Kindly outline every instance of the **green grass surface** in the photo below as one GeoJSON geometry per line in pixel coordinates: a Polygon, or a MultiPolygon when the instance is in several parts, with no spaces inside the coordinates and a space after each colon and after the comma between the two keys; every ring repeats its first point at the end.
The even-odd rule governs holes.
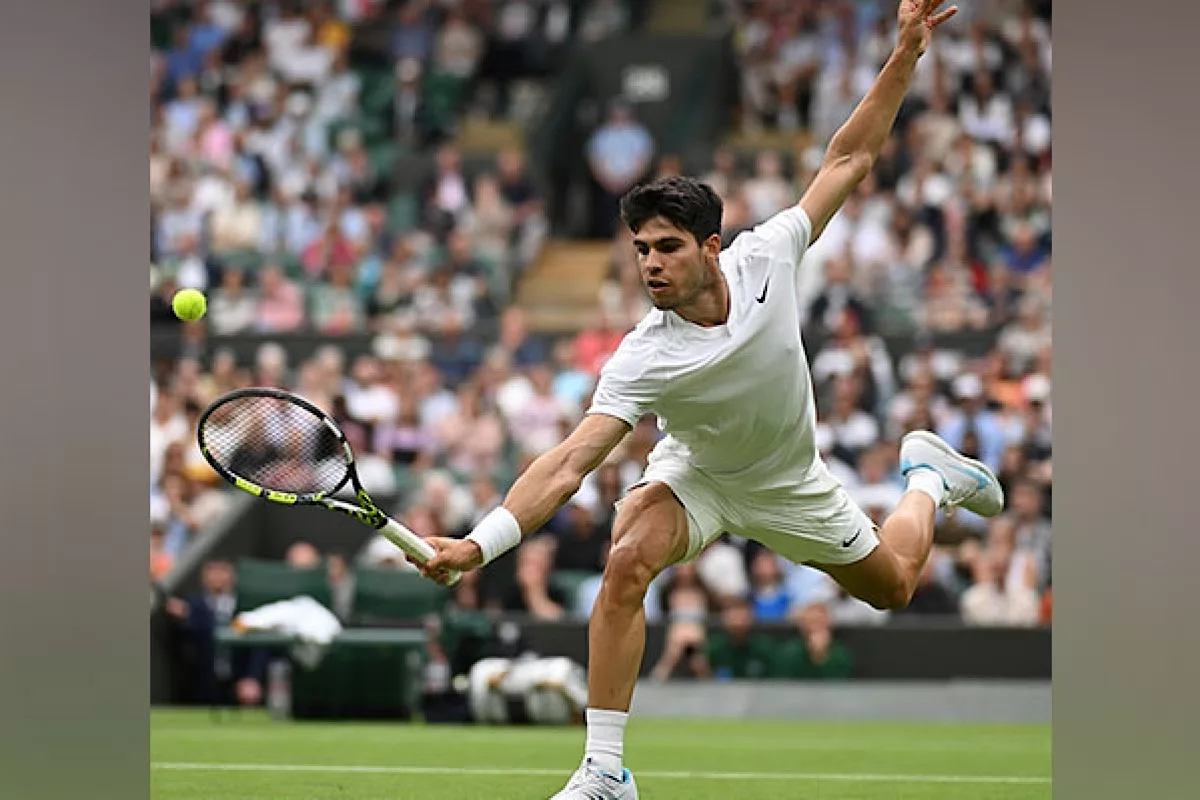
{"type": "MultiPolygon", "coordinates": [[[[152,797],[158,800],[499,800],[549,797],[562,786],[582,754],[583,728],[488,728],[376,723],[280,723],[254,712],[213,719],[206,711],[155,711],[151,719],[152,797]]],[[[632,719],[627,735],[626,763],[636,774],[642,800],[764,800],[782,798],[833,800],[1038,800],[1051,797],[1051,743],[1049,726],[933,724],[847,724],[740,720],[736,722],[632,719]]]]}

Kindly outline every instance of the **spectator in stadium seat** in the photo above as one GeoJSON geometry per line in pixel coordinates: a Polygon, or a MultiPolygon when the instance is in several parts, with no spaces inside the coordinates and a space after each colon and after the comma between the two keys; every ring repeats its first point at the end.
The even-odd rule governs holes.
{"type": "Polygon", "coordinates": [[[778,668],[777,648],[770,638],[753,630],[753,608],[747,597],[729,597],[723,603],[721,613],[721,628],[709,635],[704,650],[704,676],[722,680],[764,679],[776,676],[778,668]]]}
{"type": "Polygon", "coordinates": [[[1041,610],[1037,593],[1033,587],[1036,580],[1033,563],[1026,561],[1026,569],[1014,581],[1008,578],[1012,566],[1010,548],[993,541],[974,562],[974,583],[961,595],[960,606],[964,621],[971,625],[1031,626],[1037,624],[1041,610]]]}
{"type": "Polygon", "coordinates": [[[417,493],[417,502],[437,516],[440,526],[454,535],[461,531],[463,536],[468,532],[474,509],[472,494],[469,488],[459,483],[448,471],[441,469],[431,469],[424,476],[417,493]]]}
{"type": "Polygon", "coordinates": [[[549,345],[545,338],[537,333],[530,331],[527,312],[521,307],[514,305],[505,309],[501,315],[498,336],[498,344],[507,351],[513,364],[519,368],[526,368],[536,364],[548,364],[551,356],[549,345]]]}
{"type": "Polygon", "coordinates": [[[823,420],[833,434],[834,440],[833,451],[848,464],[857,469],[859,456],[879,440],[881,432],[874,417],[863,410],[860,404],[861,382],[856,376],[846,375],[834,380],[834,389],[831,408],[823,420]]]}
{"type": "Polygon", "coordinates": [[[454,5],[449,8],[444,19],[435,36],[432,57],[433,67],[444,74],[451,75],[461,80],[467,80],[473,77],[484,52],[485,41],[483,35],[468,18],[466,13],[460,5],[454,5]]]}
{"type": "Polygon", "coordinates": [[[1006,327],[1000,334],[997,345],[1007,360],[1006,366],[1009,374],[1015,376],[1024,375],[1034,367],[1038,354],[1052,342],[1052,329],[1046,318],[1042,301],[1035,297],[1027,297],[1020,303],[1018,319],[1006,327]]]}
{"type": "Polygon", "coordinates": [[[438,441],[433,433],[421,425],[419,406],[411,396],[401,397],[398,403],[398,413],[394,419],[381,421],[375,427],[372,440],[373,450],[397,467],[418,471],[422,471],[433,465],[438,451],[438,441]]]}
{"type": "Polygon", "coordinates": [[[225,648],[217,646],[216,631],[232,623],[237,606],[234,568],[228,561],[217,559],[205,562],[201,575],[202,591],[187,599],[169,598],[166,605],[168,613],[177,621],[190,645],[192,656],[193,685],[199,702],[215,706],[233,703],[248,706],[260,705],[266,668],[266,654],[258,648],[225,648]]]}
{"type": "Polygon", "coordinates": [[[507,433],[501,417],[485,400],[477,383],[469,381],[460,385],[457,392],[457,407],[434,426],[434,433],[445,455],[447,466],[457,471],[470,474],[492,474],[500,465],[503,452],[507,439],[507,433]]]}
{"type": "Polygon", "coordinates": [[[438,148],[435,158],[435,173],[423,182],[420,192],[425,215],[425,223],[438,239],[442,239],[460,223],[461,217],[471,204],[470,184],[463,172],[460,153],[452,144],[445,144],[438,148]]]}
{"type": "Polygon", "coordinates": [[[513,412],[508,418],[510,434],[514,442],[523,452],[533,455],[541,455],[556,446],[563,438],[560,432],[561,423],[571,418],[570,412],[553,393],[553,374],[547,364],[538,363],[529,367],[527,371],[532,392],[513,412]]]}
{"type": "Polygon", "coordinates": [[[516,213],[501,193],[499,183],[493,174],[485,173],[475,177],[470,208],[464,213],[462,230],[470,235],[476,254],[481,262],[487,265],[487,271],[494,285],[505,284],[504,290],[507,297],[510,273],[509,264],[516,225],[516,213]]]}
{"type": "Polygon", "coordinates": [[[269,263],[259,271],[259,299],[255,326],[257,331],[264,333],[284,333],[299,330],[305,322],[305,306],[303,292],[299,286],[285,276],[281,268],[274,264],[269,263]]]}
{"type": "Polygon", "coordinates": [[[1018,552],[1026,555],[1035,565],[1038,589],[1044,587],[1048,581],[1050,560],[1052,551],[1052,526],[1044,511],[1044,497],[1042,485],[1030,478],[1024,478],[1016,482],[1009,500],[1013,543],[1018,552]]]}
{"type": "Polygon", "coordinates": [[[581,41],[588,42],[598,42],[613,36],[626,29],[629,22],[629,12],[626,4],[619,0],[594,0],[584,6],[578,34],[581,41]]]}
{"type": "Polygon", "coordinates": [[[593,376],[598,376],[603,365],[618,347],[626,332],[610,314],[601,312],[597,325],[584,328],[575,338],[575,350],[576,364],[580,369],[593,376]]]}
{"type": "Polygon", "coordinates": [[[150,577],[152,582],[160,582],[168,575],[174,564],[174,560],[170,554],[166,552],[164,545],[165,535],[165,530],[162,524],[152,521],[150,536],[150,577]]]}
{"type": "Polygon", "coordinates": [[[795,192],[784,176],[782,159],[777,151],[765,150],[757,154],[754,174],[742,184],[742,193],[749,205],[750,217],[755,224],[760,223],[796,201],[795,192]]]}
{"type": "Polygon", "coordinates": [[[555,551],[554,569],[600,573],[603,567],[603,553],[608,547],[607,537],[590,509],[581,502],[573,500],[563,509],[562,520],[557,526],[558,545],[555,551]]]}
{"type": "Polygon", "coordinates": [[[345,557],[339,553],[330,553],[325,560],[327,579],[330,588],[332,604],[331,610],[345,626],[352,618],[354,599],[355,577],[349,566],[345,557]]]}
{"type": "Polygon", "coordinates": [[[848,490],[851,496],[877,524],[882,524],[883,519],[890,515],[898,505],[904,493],[904,489],[891,478],[891,452],[894,446],[886,442],[879,442],[862,453],[858,462],[859,482],[848,490]]]}
{"type": "Polygon", "coordinates": [[[596,238],[611,238],[617,229],[620,198],[648,173],[655,151],[654,141],[648,129],[634,118],[633,110],[625,101],[617,99],[610,104],[605,122],[595,130],[586,145],[586,156],[594,183],[592,202],[592,220],[590,235],[596,238]]]}
{"type": "Polygon", "coordinates": [[[396,11],[392,37],[391,55],[398,61],[411,58],[424,65],[428,62],[432,55],[435,41],[435,31],[426,14],[426,4],[415,0],[406,0],[395,5],[396,11]]]}
{"type": "Polygon", "coordinates": [[[365,317],[362,306],[354,287],[354,268],[351,264],[336,263],[330,265],[327,282],[315,286],[312,293],[310,317],[312,326],[321,333],[331,335],[343,335],[360,332],[365,329],[365,317]]]}
{"type": "Polygon", "coordinates": [[[972,78],[972,89],[959,100],[959,115],[964,130],[970,135],[978,140],[1000,144],[1010,140],[1013,130],[1013,112],[1011,100],[1007,95],[997,90],[992,74],[986,69],[977,69],[972,78]]]}
{"type": "Polygon", "coordinates": [[[826,604],[818,602],[803,607],[795,617],[800,638],[783,643],[775,655],[775,676],[804,680],[843,680],[853,677],[854,663],[852,652],[834,637],[830,611],[826,604]]]}
{"type": "Polygon", "coordinates": [[[504,610],[528,614],[539,620],[557,620],[564,617],[571,600],[550,579],[555,552],[555,543],[547,536],[543,535],[528,540],[517,549],[516,583],[503,595],[502,604],[504,610]]]}
{"type": "Polygon", "coordinates": [[[525,154],[517,147],[506,147],[500,151],[497,157],[497,177],[501,194],[513,211],[516,230],[515,246],[516,268],[518,273],[534,261],[549,231],[545,205],[536,186],[528,174],[525,154]]]}
{"type": "Polygon", "coordinates": [[[755,622],[771,622],[785,620],[792,603],[784,578],[779,557],[765,548],[755,548],[750,564],[751,595],[753,606],[753,614],[755,622]]]}
{"type": "Polygon", "coordinates": [[[850,259],[844,255],[835,255],[824,262],[824,285],[809,305],[807,317],[807,338],[834,336],[844,324],[843,312],[849,311],[857,321],[857,328],[863,332],[872,331],[873,323],[870,308],[859,292],[851,285],[852,267],[850,259]]]}
{"type": "Polygon", "coordinates": [[[210,294],[208,315],[209,323],[214,334],[219,335],[232,335],[252,330],[256,318],[258,303],[258,299],[255,293],[246,287],[244,270],[227,266],[222,272],[221,285],[210,294]]]}
{"type": "Polygon", "coordinates": [[[994,471],[999,469],[1002,455],[1008,442],[1007,433],[997,415],[984,405],[982,380],[973,373],[964,373],[953,381],[953,391],[957,406],[948,413],[936,431],[951,447],[960,448],[969,429],[978,438],[980,454],[979,458],[994,471]]]}
{"type": "Polygon", "coordinates": [[[298,541],[291,544],[285,554],[284,562],[293,569],[302,570],[307,570],[315,568],[320,565],[322,560],[320,552],[311,543],[304,541],[298,541]]]}
{"type": "Polygon", "coordinates": [[[725,534],[707,547],[696,559],[696,570],[705,589],[715,602],[720,604],[731,598],[748,598],[751,589],[750,578],[747,570],[743,549],[732,541],[729,535],[725,534]]]}
{"type": "MultiPolygon", "coordinates": [[[[666,601],[667,626],[663,650],[651,671],[652,678],[659,681],[666,681],[683,673],[691,677],[703,677],[709,674],[704,652],[707,636],[706,623],[710,601],[699,579],[694,562],[684,562],[670,568],[651,584],[652,589],[660,585],[666,601]]],[[[592,594],[592,598],[598,590],[598,584],[592,594]]],[[[585,607],[590,614],[590,604],[585,607]]]]}
{"type": "Polygon", "coordinates": [[[702,178],[722,199],[725,204],[729,203],[732,196],[741,188],[742,178],[737,167],[736,154],[729,146],[720,145],[713,152],[711,168],[702,178]]]}
{"type": "Polygon", "coordinates": [[[152,485],[156,484],[163,474],[166,452],[170,444],[184,441],[190,435],[180,399],[172,388],[165,386],[159,386],[151,415],[150,434],[150,453],[149,476],[152,485]]]}
{"type": "Polygon", "coordinates": [[[926,563],[921,573],[911,601],[905,609],[897,611],[897,616],[959,616],[958,600],[954,595],[938,578],[939,566],[943,559],[943,555],[936,551],[926,563]]]}

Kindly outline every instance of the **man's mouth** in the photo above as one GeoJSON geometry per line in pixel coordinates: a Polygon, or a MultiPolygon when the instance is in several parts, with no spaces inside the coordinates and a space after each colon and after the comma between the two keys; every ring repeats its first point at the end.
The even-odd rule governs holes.
{"type": "Polygon", "coordinates": [[[660,279],[650,279],[646,281],[649,289],[656,291],[666,288],[669,284],[665,281],[660,279]]]}

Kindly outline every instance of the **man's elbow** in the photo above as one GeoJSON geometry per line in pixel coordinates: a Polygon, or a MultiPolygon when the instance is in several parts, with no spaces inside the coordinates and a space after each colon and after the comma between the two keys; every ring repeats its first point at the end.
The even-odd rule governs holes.
{"type": "Polygon", "coordinates": [[[836,152],[831,149],[825,161],[825,169],[835,170],[851,177],[856,183],[866,179],[875,166],[875,156],[869,152],[860,150],[845,152],[836,152]]]}

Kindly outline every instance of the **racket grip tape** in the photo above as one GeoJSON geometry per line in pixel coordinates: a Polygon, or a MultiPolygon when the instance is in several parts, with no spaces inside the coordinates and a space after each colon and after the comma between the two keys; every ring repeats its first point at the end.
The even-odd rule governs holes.
{"type": "MultiPolygon", "coordinates": [[[[389,518],[379,532],[387,538],[409,557],[423,564],[433,557],[436,552],[433,547],[419,536],[401,524],[389,518]]],[[[450,584],[452,585],[458,582],[462,573],[452,572],[450,584]]]]}

